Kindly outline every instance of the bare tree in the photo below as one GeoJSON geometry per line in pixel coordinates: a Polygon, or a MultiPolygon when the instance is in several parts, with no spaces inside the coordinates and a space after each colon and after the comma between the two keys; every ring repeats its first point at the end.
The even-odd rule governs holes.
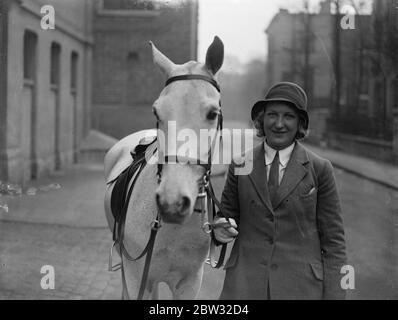
{"type": "Polygon", "coordinates": [[[333,38],[334,64],[335,82],[333,86],[333,96],[334,112],[337,119],[340,115],[341,79],[340,64],[341,51],[340,28],[340,16],[341,0],[333,0],[335,7],[335,15],[333,21],[333,38]]]}
{"type": "MultiPolygon", "coordinates": [[[[355,97],[354,108],[353,112],[357,113],[359,107],[360,101],[360,96],[363,91],[364,79],[365,63],[366,55],[365,57],[366,43],[366,38],[368,37],[368,33],[363,30],[367,27],[363,24],[363,20],[359,17],[355,21],[359,30],[359,44],[357,49],[356,62],[357,69],[356,76],[356,84],[354,88],[355,92],[355,97]]],[[[364,14],[367,7],[372,1],[366,0],[350,0],[350,4],[355,10],[356,15],[364,14]]]]}
{"type": "Polygon", "coordinates": [[[312,92],[312,73],[313,69],[311,65],[311,49],[314,36],[311,23],[311,15],[309,3],[309,0],[303,0],[302,4],[302,8],[299,14],[299,27],[293,31],[293,40],[291,46],[283,48],[290,54],[290,70],[288,78],[294,81],[298,81],[311,98],[312,92]]]}
{"type": "Polygon", "coordinates": [[[304,0],[304,5],[303,22],[304,32],[303,36],[304,44],[304,64],[302,72],[303,76],[303,80],[304,90],[308,93],[312,92],[310,76],[311,69],[310,66],[310,56],[312,36],[311,29],[311,18],[309,10],[309,0],[304,0]]]}
{"type": "Polygon", "coordinates": [[[381,78],[381,93],[380,97],[381,101],[376,101],[382,108],[378,108],[379,114],[383,121],[385,122],[388,117],[387,110],[388,98],[390,91],[397,90],[392,87],[398,76],[398,25],[397,21],[398,15],[397,10],[392,10],[396,7],[396,2],[392,0],[380,0],[374,3],[374,9],[373,13],[374,17],[373,22],[373,44],[370,49],[368,49],[366,53],[373,63],[373,73],[376,78],[381,78]]]}

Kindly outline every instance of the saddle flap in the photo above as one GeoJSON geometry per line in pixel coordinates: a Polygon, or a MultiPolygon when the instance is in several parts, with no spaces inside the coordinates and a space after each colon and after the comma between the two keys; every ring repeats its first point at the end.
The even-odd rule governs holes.
{"type": "Polygon", "coordinates": [[[146,160],[149,156],[147,152],[153,153],[156,148],[152,148],[148,151],[148,147],[152,145],[156,141],[156,137],[151,137],[150,141],[148,140],[141,140],[139,145],[135,148],[133,153],[131,153],[133,161],[116,179],[111,182],[115,182],[115,184],[111,196],[111,211],[114,218],[117,223],[120,223],[125,217],[126,210],[125,205],[129,200],[134,183],[137,179],[140,172],[146,164],[146,160]],[[129,186],[130,182],[133,177],[135,177],[133,182],[131,186],[129,192],[129,186]]]}

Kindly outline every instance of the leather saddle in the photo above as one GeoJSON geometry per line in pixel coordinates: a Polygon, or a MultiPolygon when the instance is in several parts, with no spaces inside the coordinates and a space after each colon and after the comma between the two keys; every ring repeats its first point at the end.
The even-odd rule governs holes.
{"type": "Polygon", "coordinates": [[[146,159],[148,159],[156,152],[156,144],[155,146],[156,137],[149,137],[147,138],[143,138],[135,148],[133,152],[130,152],[132,159],[132,163],[120,173],[120,175],[107,184],[115,183],[111,196],[111,211],[115,221],[113,232],[113,241],[117,240],[121,234],[121,229],[124,224],[126,216],[129,200],[136,181],[139,175],[146,165],[147,163],[146,159]],[[134,179],[130,185],[131,180],[134,176],[134,179]]]}

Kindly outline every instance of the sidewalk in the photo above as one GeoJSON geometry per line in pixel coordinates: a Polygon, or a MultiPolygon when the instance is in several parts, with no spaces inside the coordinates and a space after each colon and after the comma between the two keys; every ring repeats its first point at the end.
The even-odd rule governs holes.
{"type": "Polygon", "coordinates": [[[318,155],[331,161],[334,166],[361,177],[398,191],[398,167],[390,164],[343,152],[335,150],[327,149],[311,145],[305,144],[307,148],[318,154],[318,155]]]}
{"type": "Polygon", "coordinates": [[[102,165],[85,164],[74,166],[70,169],[30,183],[28,188],[21,189],[13,195],[4,195],[0,196],[0,230],[0,299],[41,299],[121,299],[120,274],[107,272],[107,262],[111,239],[111,234],[108,228],[103,207],[103,199],[105,187],[102,165]],[[41,267],[48,264],[54,268],[55,290],[42,290],[41,285],[42,274],[41,267]],[[8,210],[4,210],[5,204],[8,210]]]}
{"type": "Polygon", "coordinates": [[[29,183],[29,186],[23,189],[21,195],[4,195],[0,197],[0,221],[18,221],[32,223],[55,225],[63,225],[73,227],[85,227],[96,228],[107,227],[107,224],[104,212],[104,196],[106,187],[102,164],[81,164],[73,166],[71,169],[29,183]],[[7,206],[8,210],[4,210],[4,206],[7,206]]]}

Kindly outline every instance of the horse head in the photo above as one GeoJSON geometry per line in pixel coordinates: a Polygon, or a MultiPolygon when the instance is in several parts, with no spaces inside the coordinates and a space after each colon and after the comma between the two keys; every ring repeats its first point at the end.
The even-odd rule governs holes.
{"type": "MultiPolygon", "coordinates": [[[[197,79],[191,79],[187,81],[175,81],[166,86],[162,91],[159,97],[153,104],[153,110],[158,122],[158,139],[163,136],[163,142],[159,146],[159,151],[168,156],[170,155],[198,160],[202,163],[207,163],[212,141],[217,138],[218,121],[221,116],[220,99],[220,93],[210,82],[197,79]],[[208,135],[203,135],[203,131],[209,133],[208,135]]],[[[199,192],[199,188],[206,170],[203,166],[187,161],[182,164],[180,160],[178,163],[163,163],[161,177],[156,193],[157,204],[162,220],[168,223],[181,224],[192,215],[199,192]]],[[[224,53],[223,42],[216,36],[207,51],[205,64],[193,61],[180,65],[174,63],[162,53],[151,43],[154,63],[158,66],[168,79],[182,75],[201,75],[216,81],[216,75],[223,62],[224,53]]]]}

